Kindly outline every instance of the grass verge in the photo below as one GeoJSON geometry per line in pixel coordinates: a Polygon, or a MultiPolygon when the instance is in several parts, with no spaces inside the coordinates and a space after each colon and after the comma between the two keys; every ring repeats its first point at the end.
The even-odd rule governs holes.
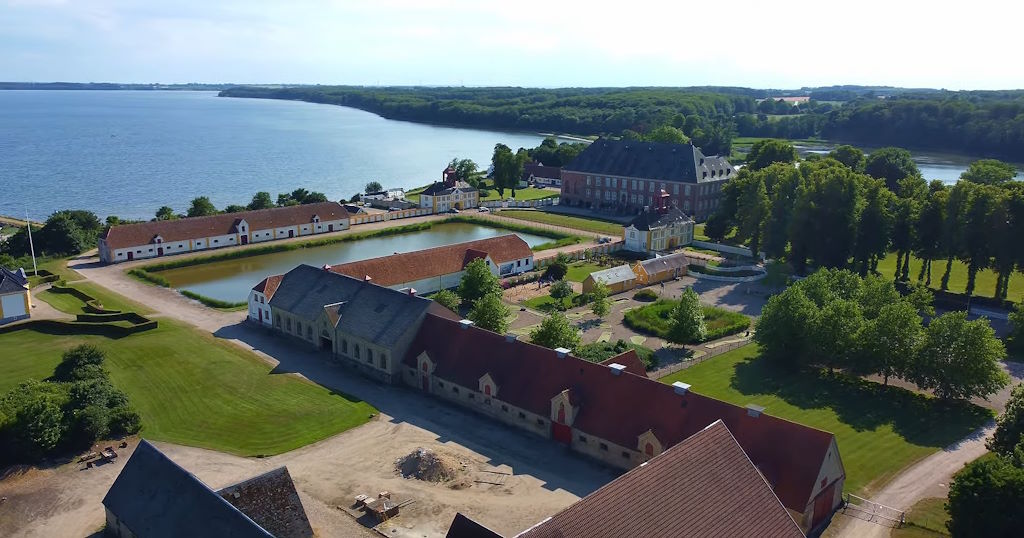
{"type": "MultiPolygon", "coordinates": [[[[977,273],[974,295],[978,296],[989,297],[994,297],[997,274],[991,270],[985,269],[977,273]]],[[[964,294],[966,290],[967,276],[967,266],[959,260],[954,260],[950,275],[948,292],[964,294]]],[[[1008,291],[1008,298],[1015,302],[1024,300],[1024,276],[1018,272],[1014,272],[1010,279],[1008,291]]],[[[891,279],[894,275],[896,264],[896,253],[889,253],[884,259],[880,260],[877,269],[880,274],[891,279]]],[[[932,261],[931,284],[931,289],[939,289],[946,266],[946,259],[932,261]]],[[[910,269],[909,274],[911,282],[916,282],[922,263],[918,258],[911,256],[910,269]]]]}
{"type": "Polygon", "coordinates": [[[178,290],[181,294],[189,298],[197,301],[206,306],[220,310],[229,311],[237,311],[246,308],[248,304],[247,302],[239,302],[225,301],[205,296],[201,294],[187,290],[178,290]]]}
{"type": "Polygon", "coordinates": [[[894,538],[937,538],[950,536],[946,523],[950,518],[945,508],[946,499],[940,498],[926,498],[920,500],[906,511],[906,524],[902,527],[892,530],[890,536],[894,538]]]}
{"type": "Polygon", "coordinates": [[[0,362],[0,388],[7,389],[29,378],[41,379],[51,375],[64,350],[82,343],[95,344],[107,353],[107,367],[116,386],[126,392],[143,419],[142,435],[147,438],[222,451],[244,456],[269,455],[288,451],[325,438],[364,423],[375,410],[369,404],[293,376],[279,374],[253,354],[177,322],[162,319],[158,328],[127,337],[114,339],[101,336],[57,335],[26,329],[0,334],[0,347],[8,358],[0,362]]]}
{"type": "Polygon", "coordinates": [[[498,215],[527,221],[559,226],[596,233],[605,234],[621,238],[624,228],[621,224],[594,219],[552,213],[536,210],[524,210],[506,209],[500,211],[498,215]]]}
{"type": "Polygon", "coordinates": [[[882,485],[903,468],[969,435],[992,417],[991,411],[967,402],[944,402],[900,388],[840,375],[832,377],[823,372],[783,372],[759,357],[757,347],[752,344],[731,351],[661,379],[665,384],[680,380],[691,384],[694,392],[740,405],[753,403],[767,407],[768,414],[834,433],[847,475],[845,490],[869,496],[872,488],[882,485]]]}

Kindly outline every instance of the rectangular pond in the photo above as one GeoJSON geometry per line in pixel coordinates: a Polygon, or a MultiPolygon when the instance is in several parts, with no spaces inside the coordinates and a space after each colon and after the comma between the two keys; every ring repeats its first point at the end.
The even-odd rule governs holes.
{"type": "Polygon", "coordinates": [[[166,270],[158,273],[170,282],[173,288],[191,291],[212,298],[234,302],[246,301],[251,288],[266,276],[285,273],[299,264],[318,266],[326,264],[334,265],[354,261],[514,233],[532,246],[553,240],[546,237],[467,223],[447,223],[436,225],[426,230],[397,235],[364,239],[310,248],[304,248],[166,270]]]}

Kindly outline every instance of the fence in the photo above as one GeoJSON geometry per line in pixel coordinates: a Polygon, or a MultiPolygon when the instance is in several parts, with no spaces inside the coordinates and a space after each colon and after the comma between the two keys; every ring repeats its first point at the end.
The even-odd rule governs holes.
{"type": "Polygon", "coordinates": [[[905,512],[901,510],[877,503],[846,492],[844,495],[844,504],[842,509],[845,514],[849,509],[857,513],[851,516],[879,523],[885,522],[898,527],[902,527],[905,523],[905,512]]]}
{"type": "Polygon", "coordinates": [[[530,200],[496,200],[481,202],[478,204],[483,207],[494,208],[532,208],[558,205],[559,197],[555,197],[530,200]]]}
{"type": "Polygon", "coordinates": [[[738,341],[719,344],[712,348],[707,348],[703,343],[695,348],[704,354],[697,358],[683,359],[674,363],[670,364],[648,373],[648,376],[654,379],[658,379],[701,363],[707,360],[737,348],[750,344],[751,340],[746,337],[738,341]]]}
{"type": "MultiPolygon", "coordinates": [[[[622,250],[624,246],[624,241],[620,241],[590,246],[583,246],[576,250],[562,252],[569,257],[570,261],[576,261],[586,259],[588,255],[593,256],[604,254],[610,254],[622,250]]],[[[535,268],[542,269],[553,262],[558,254],[553,254],[544,258],[535,259],[535,268]]]]}
{"type": "Polygon", "coordinates": [[[381,222],[385,221],[424,216],[432,214],[432,209],[426,208],[414,208],[402,210],[377,213],[373,213],[365,215],[354,215],[350,216],[350,226],[375,222],[381,222]]]}

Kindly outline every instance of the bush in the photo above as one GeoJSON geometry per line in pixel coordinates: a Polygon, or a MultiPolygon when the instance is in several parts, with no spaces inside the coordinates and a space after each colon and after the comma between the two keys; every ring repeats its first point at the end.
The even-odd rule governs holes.
{"type": "Polygon", "coordinates": [[[649,302],[658,300],[659,296],[654,290],[648,288],[644,288],[634,293],[633,298],[634,300],[649,302]]]}
{"type": "Polygon", "coordinates": [[[123,406],[113,410],[110,416],[110,431],[115,435],[129,435],[137,433],[141,430],[141,417],[133,410],[127,406],[123,406]]]}
{"type": "Polygon", "coordinates": [[[630,350],[635,351],[647,370],[652,369],[657,363],[655,353],[652,349],[638,345],[620,339],[613,343],[609,342],[599,342],[588,344],[581,346],[577,349],[575,354],[580,358],[593,362],[602,362],[630,350]]]}
{"type": "MultiPolygon", "coordinates": [[[[678,301],[661,299],[652,304],[626,312],[623,323],[628,327],[639,332],[667,339],[671,326],[671,314],[678,301]]],[[[750,319],[742,314],[711,306],[702,306],[706,329],[706,333],[701,342],[709,341],[745,331],[750,327],[750,319]]]]}
{"type": "Polygon", "coordinates": [[[247,302],[237,302],[225,301],[209,297],[187,290],[180,290],[181,294],[189,298],[197,301],[204,305],[212,308],[228,310],[237,309],[247,306],[247,302]]]}

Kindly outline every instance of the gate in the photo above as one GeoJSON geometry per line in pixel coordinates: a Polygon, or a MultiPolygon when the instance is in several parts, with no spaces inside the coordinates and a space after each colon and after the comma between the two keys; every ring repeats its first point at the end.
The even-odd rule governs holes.
{"type": "MultiPolygon", "coordinates": [[[[843,513],[857,518],[891,527],[902,527],[905,522],[905,511],[870,501],[861,497],[847,493],[844,497],[843,513]]],[[[817,520],[817,504],[815,507],[815,520],[817,520]]]]}

